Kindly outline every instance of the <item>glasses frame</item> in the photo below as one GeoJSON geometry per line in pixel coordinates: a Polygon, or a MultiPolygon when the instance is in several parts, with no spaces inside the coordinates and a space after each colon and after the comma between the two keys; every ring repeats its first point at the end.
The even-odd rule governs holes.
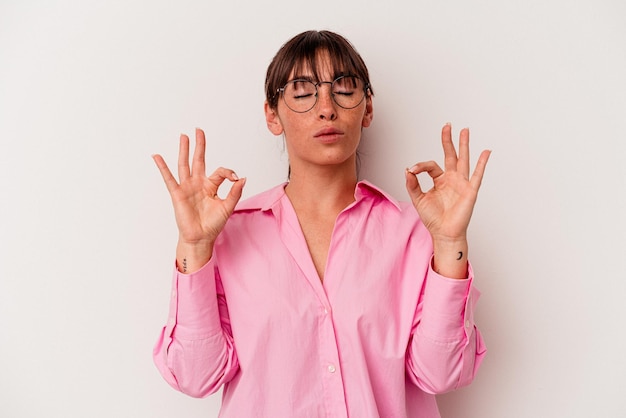
{"type": "Polygon", "coordinates": [[[330,84],[330,94],[333,101],[336,104],[340,107],[348,110],[353,109],[359,106],[367,96],[367,92],[370,87],[370,83],[365,83],[363,89],[364,95],[358,103],[350,107],[346,107],[337,102],[333,88],[336,82],[344,78],[350,77],[358,80],[362,82],[362,81],[359,77],[351,75],[343,75],[336,78],[332,81],[320,81],[316,83],[307,79],[296,79],[288,81],[283,87],[277,89],[277,93],[281,95],[286,106],[292,111],[296,113],[306,113],[313,109],[317,103],[319,98],[319,91],[318,86],[325,84],[330,84]],[[315,101],[309,109],[302,111],[296,110],[290,107],[285,98],[285,90],[289,84],[290,84],[296,82],[308,82],[314,85],[315,89],[315,101]]]}

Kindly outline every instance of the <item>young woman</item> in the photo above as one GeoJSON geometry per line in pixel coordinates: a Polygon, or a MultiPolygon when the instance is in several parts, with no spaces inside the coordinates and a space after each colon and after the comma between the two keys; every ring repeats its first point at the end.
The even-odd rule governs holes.
{"type": "Polygon", "coordinates": [[[189,138],[181,134],[177,182],[160,155],[153,156],[173,201],[179,233],[169,319],[154,350],[155,363],[167,382],[178,390],[195,397],[207,396],[223,386],[222,417],[439,417],[435,395],[471,383],[486,350],[473,320],[473,308],[479,293],[473,288],[466,233],[489,154],[483,151],[470,177],[468,129],[461,130],[458,155],[453,143],[449,123],[441,129],[445,163],[443,170],[434,161],[419,163],[404,172],[410,202],[398,202],[371,183],[357,179],[357,152],[362,132],[373,120],[373,91],[364,61],[344,37],[329,31],[308,31],[293,37],[278,52],[267,70],[265,116],[270,132],[284,136],[290,163],[290,181],[239,203],[245,179],[222,167],[205,176],[205,134],[197,129],[195,150],[189,167],[189,138]],[[426,171],[434,181],[434,188],[423,192],[415,175],[426,171]],[[225,179],[233,184],[224,200],[216,194],[225,179]]]}

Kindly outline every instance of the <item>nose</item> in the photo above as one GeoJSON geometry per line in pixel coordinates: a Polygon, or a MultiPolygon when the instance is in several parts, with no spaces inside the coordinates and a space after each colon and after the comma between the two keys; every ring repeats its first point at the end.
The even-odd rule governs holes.
{"type": "Polygon", "coordinates": [[[322,119],[332,120],[336,119],[336,104],[332,96],[332,82],[320,82],[317,87],[317,96],[316,110],[319,118],[322,119]],[[326,88],[322,88],[327,84],[329,86],[326,88]]]}

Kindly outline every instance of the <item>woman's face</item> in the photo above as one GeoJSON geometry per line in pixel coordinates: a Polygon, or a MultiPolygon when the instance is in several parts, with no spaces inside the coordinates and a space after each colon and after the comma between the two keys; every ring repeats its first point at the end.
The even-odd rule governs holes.
{"type": "MultiPolygon", "coordinates": [[[[368,95],[357,107],[350,109],[345,109],[337,105],[331,97],[330,84],[318,84],[318,98],[314,107],[306,113],[297,113],[288,108],[283,99],[279,99],[277,108],[272,110],[266,102],[265,111],[267,124],[270,131],[276,135],[284,134],[292,173],[313,166],[337,166],[349,164],[356,168],[356,153],[361,137],[362,128],[370,125],[373,115],[372,97],[368,95]]],[[[321,52],[318,62],[320,66],[319,72],[322,81],[329,82],[334,81],[335,75],[327,53],[321,52]]],[[[289,79],[300,78],[313,78],[313,71],[302,74],[291,74],[289,79]]]]}

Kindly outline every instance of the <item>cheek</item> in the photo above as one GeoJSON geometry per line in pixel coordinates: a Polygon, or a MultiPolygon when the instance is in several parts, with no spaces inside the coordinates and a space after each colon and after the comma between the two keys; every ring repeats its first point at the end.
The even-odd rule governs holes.
{"type": "Polygon", "coordinates": [[[293,138],[297,138],[304,135],[308,135],[314,128],[312,128],[308,118],[305,116],[308,114],[293,114],[287,116],[283,113],[281,116],[281,124],[283,128],[283,132],[286,137],[293,138]]]}
{"type": "Polygon", "coordinates": [[[294,126],[298,126],[293,119],[292,115],[285,111],[285,110],[281,105],[277,110],[277,117],[284,132],[282,132],[286,135],[294,129],[294,126]]]}

